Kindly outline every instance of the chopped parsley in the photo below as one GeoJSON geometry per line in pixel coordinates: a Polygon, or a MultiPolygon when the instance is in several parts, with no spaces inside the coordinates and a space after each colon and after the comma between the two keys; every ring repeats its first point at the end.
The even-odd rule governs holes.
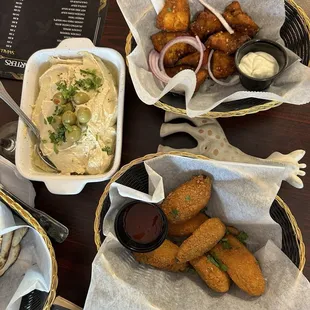
{"type": "Polygon", "coordinates": [[[47,122],[46,119],[44,117],[44,123],[46,126],[47,122]]]}
{"type": "Polygon", "coordinates": [[[106,146],[103,148],[102,149],[103,152],[107,152],[107,155],[112,155],[113,153],[111,147],[107,146],[106,146]]]}
{"type": "Polygon", "coordinates": [[[191,198],[188,194],[185,198],[186,201],[190,201],[191,199],[191,198]]]}
{"type": "Polygon", "coordinates": [[[223,249],[231,249],[232,247],[229,242],[227,238],[223,238],[221,241],[223,249]]]}
{"type": "Polygon", "coordinates": [[[240,242],[245,243],[246,239],[247,241],[248,235],[243,231],[242,231],[238,234],[237,238],[240,242]]]}
{"type": "Polygon", "coordinates": [[[49,124],[52,124],[53,120],[54,122],[54,117],[53,116],[49,116],[48,118],[47,116],[47,120],[49,124]]]}
{"type": "Polygon", "coordinates": [[[172,209],[170,213],[171,213],[172,216],[176,218],[177,216],[178,218],[179,212],[177,209],[172,209]]]}
{"type": "Polygon", "coordinates": [[[62,106],[57,105],[53,114],[53,116],[58,116],[62,114],[63,114],[64,110],[64,107],[62,106]]]}
{"type": "Polygon", "coordinates": [[[55,153],[58,154],[59,152],[59,151],[56,144],[54,144],[53,148],[55,153]]]}
{"type": "Polygon", "coordinates": [[[93,90],[97,90],[102,84],[102,79],[96,75],[96,70],[88,70],[90,69],[82,70],[83,69],[80,70],[81,74],[86,78],[78,80],[75,83],[75,87],[78,87],[86,91],[93,90]]]}
{"type": "Polygon", "coordinates": [[[211,261],[212,259],[210,261],[209,256],[213,258],[213,259],[216,263],[215,266],[216,266],[221,269],[221,270],[226,272],[228,269],[228,267],[219,260],[217,256],[213,253],[212,252],[212,256],[210,255],[208,255],[208,257],[209,261],[213,263],[213,261],[211,261]]]}
{"type": "Polygon", "coordinates": [[[167,9],[168,12],[172,12],[172,10],[170,7],[168,8],[167,9]]]}
{"type": "Polygon", "coordinates": [[[209,261],[217,267],[220,268],[220,267],[216,260],[210,255],[208,255],[207,258],[209,261]]]}
{"type": "Polygon", "coordinates": [[[49,130],[49,136],[51,143],[57,145],[62,142],[64,142],[66,141],[65,136],[66,129],[64,126],[60,126],[57,131],[53,132],[49,130]]]}
{"type": "Polygon", "coordinates": [[[47,143],[47,140],[46,139],[42,139],[41,142],[43,143],[47,143]]]}
{"type": "Polygon", "coordinates": [[[58,90],[61,92],[62,97],[66,100],[68,100],[72,98],[75,94],[77,90],[77,87],[74,85],[70,85],[69,87],[65,81],[60,81],[56,83],[57,89],[58,90]]]}

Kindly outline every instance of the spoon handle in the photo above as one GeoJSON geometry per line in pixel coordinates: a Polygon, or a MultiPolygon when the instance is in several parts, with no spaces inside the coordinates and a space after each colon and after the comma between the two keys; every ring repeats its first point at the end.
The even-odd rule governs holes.
{"type": "Polygon", "coordinates": [[[20,108],[12,98],[7,92],[2,83],[0,81],[0,98],[6,103],[13,109],[15,113],[17,113],[20,117],[31,130],[40,141],[40,135],[39,131],[32,121],[30,119],[20,108]]]}

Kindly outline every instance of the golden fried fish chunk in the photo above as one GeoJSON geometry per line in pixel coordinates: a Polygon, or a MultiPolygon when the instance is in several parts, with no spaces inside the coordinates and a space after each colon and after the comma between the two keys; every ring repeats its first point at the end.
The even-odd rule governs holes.
{"type": "Polygon", "coordinates": [[[185,222],[177,224],[168,223],[168,232],[169,236],[174,236],[179,237],[188,236],[192,234],[201,224],[205,222],[208,218],[205,214],[201,213],[199,213],[199,214],[185,222]]]}
{"type": "Polygon", "coordinates": [[[197,92],[201,86],[205,81],[209,75],[207,69],[201,68],[203,69],[201,69],[197,72],[196,77],[197,82],[195,90],[197,92]]]}
{"type": "Polygon", "coordinates": [[[206,47],[212,49],[220,50],[228,54],[232,54],[236,52],[238,48],[242,46],[246,41],[250,40],[250,36],[236,32],[232,35],[227,32],[219,32],[210,36],[205,44],[206,47]]]}
{"type": "Polygon", "coordinates": [[[212,72],[215,78],[220,79],[226,78],[233,74],[236,70],[235,61],[234,62],[234,57],[223,52],[216,50],[213,54],[211,65],[212,72]]]}
{"type": "Polygon", "coordinates": [[[230,287],[230,279],[226,272],[223,271],[218,267],[208,260],[207,256],[204,255],[190,261],[190,263],[194,268],[205,283],[213,290],[220,293],[224,293],[228,291],[230,287]]]}
{"type": "MultiPolygon", "coordinates": [[[[195,52],[180,59],[176,64],[177,65],[188,65],[194,68],[196,68],[198,65],[200,58],[200,52],[195,52]]],[[[207,64],[210,51],[211,50],[207,49],[204,52],[202,66],[206,66],[207,64]]]]}
{"type": "Polygon", "coordinates": [[[169,194],[162,203],[161,207],[167,217],[168,221],[172,223],[179,223],[184,222],[190,219],[199,213],[207,204],[210,198],[211,194],[211,189],[212,183],[211,178],[203,175],[198,175],[200,176],[195,176],[190,180],[182,184],[169,194]]]}
{"type": "MultiPolygon", "coordinates": [[[[177,43],[175,44],[169,48],[165,55],[164,60],[164,65],[168,67],[173,67],[178,60],[183,57],[187,55],[196,51],[197,50],[190,45],[185,43],[177,43]]],[[[157,52],[161,52],[165,45],[170,41],[176,38],[177,37],[183,36],[187,36],[190,34],[183,32],[170,33],[162,31],[151,36],[151,39],[154,47],[157,52]]]]}
{"type": "Polygon", "coordinates": [[[258,26],[249,15],[244,12],[243,11],[238,1],[234,1],[229,5],[227,6],[223,15],[225,19],[233,29],[240,33],[249,35],[250,37],[254,37],[260,28],[258,26]]]}
{"type": "Polygon", "coordinates": [[[139,253],[133,252],[134,258],[140,263],[146,264],[150,265],[159,269],[176,272],[180,271],[184,271],[188,265],[185,263],[180,263],[176,261],[176,255],[178,251],[179,247],[170,241],[166,239],[161,246],[153,251],[145,253],[139,253]]]}
{"type": "MultiPolygon", "coordinates": [[[[165,70],[167,74],[169,77],[173,77],[180,72],[187,69],[195,71],[195,68],[192,67],[187,65],[179,65],[181,66],[170,67],[166,67],[165,70]]],[[[202,69],[199,70],[196,75],[196,82],[197,80],[195,91],[198,91],[200,87],[204,82],[208,76],[208,70],[202,68],[202,69]]]]}
{"type": "Polygon", "coordinates": [[[220,219],[216,218],[211,218],[203,223],[194,233],[182,243],[180,247],[176,257],[179,262],[182,263],[192,260],[200,256],[209,251],[222,239],[225,234],[226,230],[226,226],[222,223],[220,219]]]}
{"type": "Polygon", "coordinates": [[[157,28],[170,32],[182,31],[186,31],[188,29],[190,21],[190,10],[188,0],[165,0],[165,4],[163,8],[158,15],[156,24],[157,28]]]}
{"type": "Polygon", "coordinates": [[[190,27],[191,31],[193,34],[198,36],[202,41],[206,40],[208,36],[219,31],[224,30],[224,28],[218,18],[212,13],[208,10],[199,13],[195,21],[191,23],[190,27]]]}
{"type": "Polygon", "coordinates": [[[254,256],[237,238],[230,234],[225,237],[227,240],[226,244],[230,245],[223,247],[223,244],[219,243],[210,251],[212,255],[223,263],[227,266],[227,272],[230,277],[237,286],[241,289],[247,293],[252,296],[259,296],[263,294],[265,290],[265,281],[261,270],[257,261],[254,256]]]}

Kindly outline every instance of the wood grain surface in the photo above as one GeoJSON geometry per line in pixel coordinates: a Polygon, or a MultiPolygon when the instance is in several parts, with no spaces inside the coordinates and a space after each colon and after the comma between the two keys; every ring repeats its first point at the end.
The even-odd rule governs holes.
{"type": "MultiPolygon", "coordinates": [[[[84,305],[91,274],[91,264],[96,253],[93,231],[94,216],[98,201],[104,189],[106,183],[88,184],[80,195],[74,196],[58,196],[50,194],[43,183],[33,182],[37,193],[36,206],[65,224],[70,230],[70,235],[63,245],[54,244],[59,269],[58,273],[59,279],[58,294],[80,306],[84,305]]],[[[275,151],[287,153],[297,149],[303,149],[308,151],[303,161],[310,166],[310,104],[302,106],[296,106],[285,104],[278,108],[257,114],[238,118],[221,119],[220,122],[230,142],[243,151],[254,156],[266,157],[275,151]]],[[[127,72],[123,144],[122,165],[136,158],[156,151],[159,143],[176,147],[191,147],[196,144],[187,134],[176,134],[164,139],[159,138],[159,130],[164,118],[164,111],[143,104],[138,98],[133,87],[130,77],[127,72]]],[[[295,189],[284,182],[279,194],[289,206],[294,214],[301,229],[306,246],[307,256],[310,256],[310,174],[302,178],[306,187],[302,190],[295,189]]],[[[125,38],[128,32],[128,28],[115,1],[110,1],[110,5],[103,37],[101,42],[102,46],[114,48],[124,55],[125,38]]],[[[22,83],[18,81],[2,80],[9,93],[19,104],[20,100],[22,83]]],[[[17,118],[13,111],[1,101],[0,106],[0,126],[17,118]]],[[[310,262],[307,262],[304,272],[305,276],[310,280],[310,262]]],[[[310,11],[310,5],[309,0],[299,0],[307,6],[307,10],[310,11]]]]}

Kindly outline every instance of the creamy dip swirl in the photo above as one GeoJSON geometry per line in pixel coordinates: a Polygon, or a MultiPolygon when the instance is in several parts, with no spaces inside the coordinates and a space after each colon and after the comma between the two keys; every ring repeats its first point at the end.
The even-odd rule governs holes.
{"type": "MultiPolygon", "coordinates": [[[[50,59],[50,67],[39,79],[39,93],[33,109],[32,119],[39,129],[42,141],[41,148],[43,152],[56,166],[59,171],[63,174],[101,174],[107,171],[110,167],[114,157],[116,128],[117,91],[112,74],[102,60],[90,53],[83,52],[79,58],[69,59],[56,58],[54,57],[50,59]],[[96,89],[87,90],[80,90],[87,93],[89,99],[86,103],[75,106],[75,114],[79,108],[86,107],[91,111],[91,118],[83,130],[80,138],[77,142],[71,143],[64,141],[58,144],[55,151],[55,144],[51,139],[51,133],[55,132],[54,128],[47,120],[55,111],[56,106],[52,99],[59,91],[57,83],[62,82],[68,85],[76,85],[76,82],[86,77],[80,71],[87,70],[93,72],[101,79],[101,86],[96,89]]],[[[48,171],[43,163],[38,161],[36,157],[33,162],[42,169],[48,171]]]]}

